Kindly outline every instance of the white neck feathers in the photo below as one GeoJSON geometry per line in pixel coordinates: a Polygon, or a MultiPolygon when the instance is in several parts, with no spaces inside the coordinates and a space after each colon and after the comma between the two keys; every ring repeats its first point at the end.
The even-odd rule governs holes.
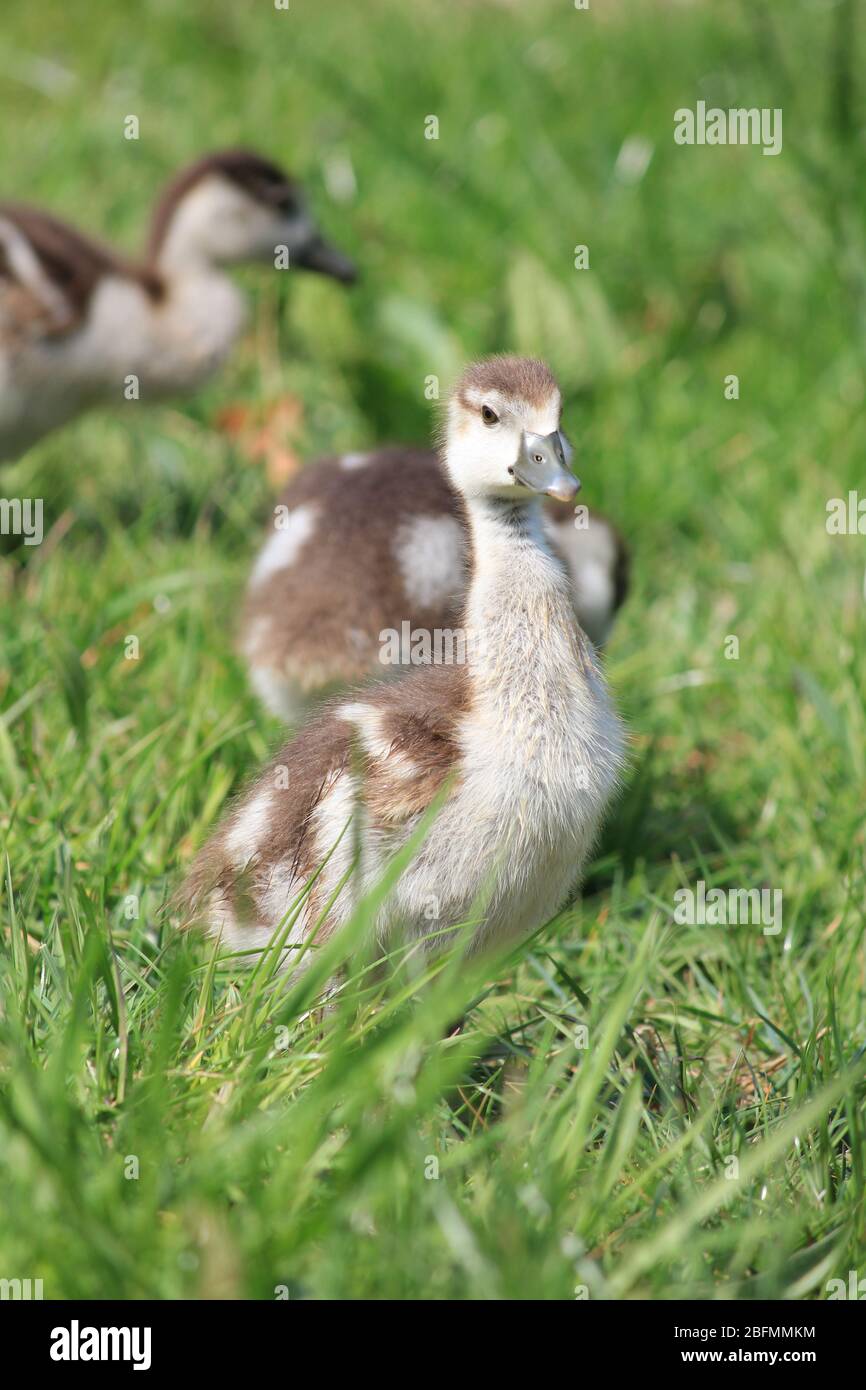
{"type": "Polygon", "coordinates": [[[589,645],[576,620],[571,589],[565,569],[548,544],[539,503],[517,504],[490,499],[475,499],[467,503],[473,552],[472,578],[466,600],[465,619],[472,654],[471,675],[478,688],[500,691],[506,700],[508,691],[529,695],[534,703],[552,693],[552,686],[573,681],[577,671],[587,674],[594,668],[589,645]]]}

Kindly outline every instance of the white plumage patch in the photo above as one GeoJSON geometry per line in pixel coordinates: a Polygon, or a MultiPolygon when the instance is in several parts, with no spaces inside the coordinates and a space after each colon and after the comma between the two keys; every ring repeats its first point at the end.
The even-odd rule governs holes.
{"type": "Polygon", "coordinates": [[[262,658],[267,651],[272,632],[272,625],[270,617],[266,615],[260,615],[254,619],[242,638],[242,648],[246,656],[252,661],[262,658]]]}
{"type": "Polygon", "coordinates": [[[358,701],[339,707],[339,717],[351,723],[356,728],[365,752],[375,759],[386,759],[389,753],[389,744],[382,735],[380,713],[372,706],[358,701]]]}
{"type": "Polygon", "coordinates": [[[352,723],[357,730],[365,752],[371,757],[387,764],[389,772],[395,777],[409,778],[416,774],[415,764],[401,751],[395,750],[390,739],[383,735],[381,725],[381,712],[373,706],[358,701],[341,707],[339,711],[339,717],[352,723]]]}
{"type": "Polygon", "coordinates": [[[463,581],[462,564],[465,546],[462,530],[454,518],[446,516],[418,516],[407,521],[398,529],[394,543],[394,552],[409,602],[420,607],[437,607],[451,599],[460,588],[463,581]]]}
{"type": "Polygon", "coordinates": [[[0,242],[10,269],[15,277],[43,303],[60,325],[68,314],[68,306],[64,296],[52,279],[44,271],[40,261],[26,237],[22,235],[14,224],[6,218],[0,218],[0,242]]]}
{"type": "Polygon", "coordinates": [[[307,540],[312,536],[318,516],[318,508],[312,504],[304,504],[290,512],[266,543],[258,557],[251,576],[250,584],[255,587],[268,579],[276,572],[293,564],[307,540]]]}
{"type": "Polygon", "coordinates": [[[588,529],[577,529],[569,523],[548,524],[547,528],[555,543],[565,558],[571,574],[577,608],[581,624],[595,645],[602,645],[607,638],[615,616],[617,548],[614,535],[609,525],[603,520],[591,520],[588,529]]]}
{"type": "Polygon", "coordinates": [[[236,818],[226,836],[226,848],[235,867],[240,869],[255,857],[270,820],[273,798],[276,793],[272,787],[265,787],[257,792],[253,798],[240,808],[236,818]]]}
{"type": "Polygon", "coordinates": [[[294,872],[291,864],[280,864],[272,868],[260,898],[260,910],[263,921],[271,931],[280,931],[291,922],[285,941],[286,946],[302,946],[309,923],[308,902],[298,900],[304,885],[294,872]]]}
{"type": "Polygon", "coordinates": [[[615,598],[614,584],[610,567],[606,567],[603,563],[588,563],[581,566],[577,576],[577,596],[586,629],[591,637],[597,632],[606,633],[612,621],[615,598]]]}
{"type": "Polygon", "coordinates": [[[291,725],[298,723],[307,712],[307,703],[301,694],[297,692],[280,670],[260,662],[251,662],[249,669],[251,683],[254,691],[268,711],[276,717],[291,725]]]}

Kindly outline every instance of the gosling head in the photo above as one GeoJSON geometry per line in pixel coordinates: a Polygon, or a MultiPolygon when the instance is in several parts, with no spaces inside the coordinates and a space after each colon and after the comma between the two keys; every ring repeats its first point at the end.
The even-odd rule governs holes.
{"type": "Polygon", "coordinates": [[[149,243],[149,260],[163,269],[180,269],[197,263],[224,264],[262,260],[274,261],[278,247],[287,247],[289,268],[299,267],[327,275],[348,284],[357,277],[353,263],[325,240],[308,209],[300,186],[275,164],[251,151],[234,150],[209,154],[177,174],[166,189],[154,214],[149,243]]]}
{"type": "Polygon", "coordinates": [[[454,487],[468,498],[488,497],[523,503],[542,493],[569,502],[581,487],[569,466],[572,451],[560,427],[562,401],[558,384],[545,364],[537,360],[505,355],[484,359],[468,367],[449,397],[444,430],[444,461],[454,487]]]}

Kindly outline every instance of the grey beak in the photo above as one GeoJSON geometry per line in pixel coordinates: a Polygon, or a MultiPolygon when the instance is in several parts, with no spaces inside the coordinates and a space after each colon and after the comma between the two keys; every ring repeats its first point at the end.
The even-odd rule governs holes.
{"type": "Polygon", "coordinates": [[[569,470],[567,461],[571,451],[562,433],[557,429],[547,436],[523,431],[518,459],[512,469],[515,479],[535,492],[548,495],[566,502],[571,501],[580,489],[581,483],[569,470]]]}
{"type": "Polygon", "coordinates": [[[354,263],[329,243],[318,233],[301,249],[295,252],[292,258],[294,265],[308,270],[326,275],[345,284],[352,284],[357,278],[357,270],[354,263]]]}

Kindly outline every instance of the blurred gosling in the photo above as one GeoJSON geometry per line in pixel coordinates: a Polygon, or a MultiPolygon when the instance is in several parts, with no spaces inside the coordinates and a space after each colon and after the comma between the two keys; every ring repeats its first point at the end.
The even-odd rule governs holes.
{"type": "Polygon", "coordinates": [[[252,151],[236,150],[210,154],[183,170],[168,184],[154,212],[146,254],[141,260],[128,259],[42,210],[0,200],[0,461],[17,458],[43,436],[91,407],[122,402],[125,396],[147,401],[191,392],[219,369],[238,339],[246,320],[245,295],[225,272],[226,266],[249,261],[277,263],[277,255],[285,255],[289,267],[306,268],[348,283],[356,277],[352,263],[325,240],[308,210],[300,187],[275,164],[252,151]]]}

